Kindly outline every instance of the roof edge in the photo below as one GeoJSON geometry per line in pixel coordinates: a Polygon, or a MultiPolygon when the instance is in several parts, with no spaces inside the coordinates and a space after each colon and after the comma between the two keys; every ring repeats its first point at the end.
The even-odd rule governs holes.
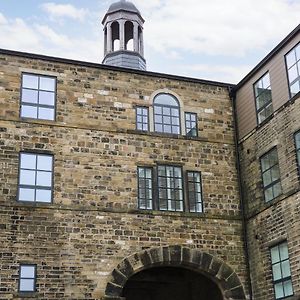
{"type": "Polygon", "coordinates": [[[91,62],[76,60],[44,55],[31,53],[12,50],[4,49],[0,48],[0,54],[35,59],[60,63],[71,64],[80,66],[98,68],[100,69],[116,71],[142,75],[146,76],[166,78],[168,79],[179,80],[189,82],[206,84],[215,86],[232,88],[236,86],[235,84],[228,83],[209,80],[195,78],[169,74],[149,71],[145,71],[136,69],[132,69],[107,65],[91,62]]]}
{"type": "Polygon", "coordinates": [[[119,12],[125,12],[137,15],[139,16],[143,23],[145,23],[145,19],[142,16],[140,12],[139,13],[137,12],[130,11],[123,9],[118,9],[118,10],[111,12],[107,12],[104,16],[101,22],[102,24],[103,25],[104,25],[106,20],[108,16],[119,12]]]}
{"type": "Polygon", "coordinates": [[[300,24],[290,32],[278,45],[261,60],[245,77],[235,86],[235,90],[237,90],[246,82],[260,69],[269,62],[269,60],[275,56],[294,36],[300,32],[300,24]]]}

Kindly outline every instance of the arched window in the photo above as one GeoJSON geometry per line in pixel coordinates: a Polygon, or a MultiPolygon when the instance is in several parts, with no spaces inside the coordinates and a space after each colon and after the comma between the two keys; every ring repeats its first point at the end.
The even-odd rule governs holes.
{"type": "Polygon", "coordinates": [[[133,23],[128,21],[125,24],[125,49],[130,51],[134,51],[133,39],[134,35],[133,31],[134,31],[133,23]]]}
{"type": "Polygon", "coordinates": [[[177,134],[180,134],[181,130],[180,129],[180,106],[178,100],[173,96],[169,94],[162,93],[157,95],[154,99],[154,105],[153,103],[154,111],[154,131],[157,132],[177,134]]]}
{"type": "Polygon", "coordinates": [[[113,22],[111,26],[112,34],[112,49],[113,51],[117,51],[120,50],[120,32],[119,23],[117,22],[113,22]]]}

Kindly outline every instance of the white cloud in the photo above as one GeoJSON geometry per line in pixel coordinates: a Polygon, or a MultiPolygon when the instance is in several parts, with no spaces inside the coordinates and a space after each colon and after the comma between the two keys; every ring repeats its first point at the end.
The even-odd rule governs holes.
{"type": "Polygon", "coordinates": [[[6,19],[2,13],[0,13],[0,25],[4,25],[7,24],[7,20],[6,19]]]}
{"type": "Polygon", "coordinates": [[[48,26],[44,25],[36,25],[35,27],[37,31],[40,35],[44,37],[50,42],[54,45],[56,45],[59,47],[72,47],[72,44],[70,40],[67,36],[60,34],[57,33],[52,29],[48,26]]]}
{"type": "Polygon", "coordinates": [[[237,83],[255,66],[251,65],[238,65],[240,66],[222,65],[195,64],[197,65],[189,65],[181,66],[183,72],[191,75],[191,73],[198,74],[198,78],[199,77],[203,79],[232,83],[237,83]]]}
{"type": "Polygon", "coordinates": [[[54,29],[46,25],[28,23],[19,18],[15,19],[6,19],[6,23],[0,23],[0,48],[9,49],[20,51],[36,53],[53,56],[63,57],[73,59],[97,62],[101,61],[101,48],[102,39],[101,35],[92,35],[87,38],[83,37],[70,36],[56,32],[54,29]]]}
{"type": "MultiPolygon", "coordinates": [[[[300,1],[290,3],[286,0],[228,0],[225,2],[222,0],[213,0],[209,1],[205,0],[162,0],[155,5],[160,7],[157,9],[147,10],[143,11],[146,21],[145,25],[147,37],[146,41],[148,47],[152,47],[157,51],[163,53],[169,53],[169,51],[178,49],[195,53],[214,55],[243,56],[249,51],[255,49],[264,49],[268,43],[278,41],[299,23],[300,1]]],[[[146,0],[141,0],[142,6],[146,0]]]]}
{"type": "Polygon", "coordinates": [[[49,3],[42,3],[41,8],[49,14],[51,18],[55,19],[60,18],[69,18],[77,20],[82,22],[85,18],[88,13],[87,9],[80,8],[80,9],[70,4],[58,4],[51,2],[47,2],[49,3]]]}

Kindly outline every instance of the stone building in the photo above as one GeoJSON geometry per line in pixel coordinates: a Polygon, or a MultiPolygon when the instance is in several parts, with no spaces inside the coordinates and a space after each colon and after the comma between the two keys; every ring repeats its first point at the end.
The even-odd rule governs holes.
{"type": "Polygon", "coordinates": [[[146,65],[143,49],[143,17],[132,3],[121,0],[111,5],[103,20],[105,41],[105,55],[103,65],[1,49],[0,54],[0,239],[0,299],[55,299],[152,300],[179,299],[240,300],[245,299],[266,300],[300,296],[299,232],[298,165],[295,157],[300,147],[297,132],[300,126],[297,116],[299,95],[299,26],[237,86],[230,84],[145,71],[146,65]],[[285,54],[290,84],[285,81],[285,54]],[[254,97],[249,91],[254,85],[254,97]]]}

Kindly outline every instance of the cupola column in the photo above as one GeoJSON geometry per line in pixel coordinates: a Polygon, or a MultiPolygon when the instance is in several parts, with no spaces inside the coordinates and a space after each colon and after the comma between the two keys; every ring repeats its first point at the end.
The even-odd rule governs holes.
{"type": "Polygon", "coordinates": [[[112,36],[111,23],[108,23],[107,26],[107,53],[110,53],[112,50],[112,36]]]}
{"type": "Polygon", "coordinates": [[[125,48],[125,20],[119,20],[118,23],[119,23],[120,33],[120,50],[124,50],[125,48]]]}
{"type": "Polygon", "coordinates": [[[132,49],[136,52],[140,53],[139,44],[138,31],[139,27],[138,23],[134,22],[133,24],[134,28],[133,39],[134,45],[134,49],[132,49]]]}
{"type": "Polygon", "coordinates": [[[144,56],[144,46],[143,35],[143,31],[141,31],[140,36],[140,53],[143,58],[144,56]]]}

